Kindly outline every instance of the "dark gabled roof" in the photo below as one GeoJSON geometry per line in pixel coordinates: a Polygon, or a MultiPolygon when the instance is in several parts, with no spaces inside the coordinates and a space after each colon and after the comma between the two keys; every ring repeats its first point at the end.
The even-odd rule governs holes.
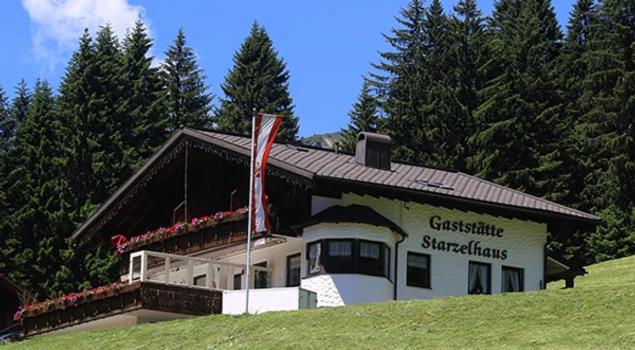
{"type": "MultiPolygon", "coordinates": [[[[571,208],[463,173],[429,168],[422,166],[393,162],[389,171],[369,167],[356,163],[353,155],[340,153],[330,150],[275,142],[270,153],[269,165],[273,167],[296,175],[309,181],[321,180],[346,184],[367,185],[393,192],[406,192],[432,196],[459,203],[486,206],[518,212],[530,213],[594,224],[602,222],[597,216],[571,208]]],[[[71,236],[75,238],[82,234],[121,199],[126,191],[138,181],[140,177],[152,171],[153,166],[177,143],[185,137],[192,138],[209,145],[248,158],[250,154],[249,146],[250,138],[242,136],[210,131],[185,128],[175,133],[146,163],[138,172],[129,179],[84,222],[71,236]]]]}
{"type": "Polygon", "coordinates": [[[404,237],[409,236],[398,225],[383,216],[374,210],[366,206],[359,205],[339,206],[340,205],[330,207],[314,215],[302,224],[297,226],[298,228],[302,228],[322,223],[358,223],[384,227],[388,228],[404,237]]]}

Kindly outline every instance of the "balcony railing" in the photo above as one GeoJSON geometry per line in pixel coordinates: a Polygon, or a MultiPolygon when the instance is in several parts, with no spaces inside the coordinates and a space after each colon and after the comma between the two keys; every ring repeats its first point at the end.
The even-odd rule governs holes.
{"type": "MultiPolygon", "coordinates": [[[[245,286],[244,275],[245,265],[214,261],[210,259],[186,256],[144,250],[135,252],[130,254],[128,273],[128,279],[131,283],[136,281],[149,282],[186,286],[196,288],[214,289],[218,290],[239,289],[245,286]],[[240,286],[235,285],[235,276],[240,276],[240,286]]],[[[264,267],[252,266],[249,274],[267,283],[256,287],[270,287],[271,270],[264,267]]]]}

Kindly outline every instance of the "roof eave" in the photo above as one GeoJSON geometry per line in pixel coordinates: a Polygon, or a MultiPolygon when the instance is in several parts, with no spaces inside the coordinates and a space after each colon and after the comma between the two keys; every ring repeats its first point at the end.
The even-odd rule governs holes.
{"type": "Polygon", "coordinates": [[[421,197],[436,198],[451,202],[464,204],[475,207],[498,209],[504,209],[521,213],[526,213],[553,219],[563,219],[581,223],[583,224],[596,226],[602,224],[602,220],[599,217],[589,214],[589,217],[585,217],[565,214],[546,210],[522,207],[511,205],[507,205],[465,198],[439,193],[402,188],[347,179],[337,178],[326,176],[316,175],[315,179],[330,182],[350,184],[355,184],[360,186],[374,188],[383,191],[394,193],[396,197],[403,196],[416,196],[421,197]]]}

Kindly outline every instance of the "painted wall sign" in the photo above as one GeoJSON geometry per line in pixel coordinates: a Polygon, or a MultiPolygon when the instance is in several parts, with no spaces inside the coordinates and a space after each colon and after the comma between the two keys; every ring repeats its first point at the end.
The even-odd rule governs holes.
{"type": "Polygon", "coordinates": [[[422,248],[426,249],[430,248],[434,250],[457,253],[464,255],[471,255],[475,256],[505,260],[507,259],[507,250],[487,247],[484,247],[480,241],[473,240],[466,244],[442,240],[439,240],[428,235],[423,236],[422,248]]]}
{"type": "Polygon", "coordinates": [[[439,216],[431,216],[429,223],[431,228],[438,231],[443,231],[460,232],[468,234],[472,234],[489,236],[501,238],[503,237],[504,229],[496,226],[482,222],[473,222],[467,223],[462,220],[444,220],[439,216]]]}
{"type": "MultiPolygon", "coordinates": [[[[502,249],[487,247],[477,240],[472,240],[467,243],[460,243],[443,240],[435,238],[429,235],[424,235],[422,243],[422,248],[455,253],[463,255],[469,255],[495,259],[506,260],[508,253],[506,249],[502,249]]],[[[499,238],[503,238],[504,229],[493,225],[482,222],[465,222],[462,220],[444,220],[439,216],[432,216],[429,221],[430,226],[433,230],[440,231],[458,232],[462,233],[494,237],[499,238]]]]}

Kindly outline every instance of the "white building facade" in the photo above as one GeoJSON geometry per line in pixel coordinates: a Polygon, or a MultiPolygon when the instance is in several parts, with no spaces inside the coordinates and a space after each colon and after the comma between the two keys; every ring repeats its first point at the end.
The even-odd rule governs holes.
{"type": "MultiPolygon", "coordinates": [[[[385,245],[387,252],[382,258],[389,257],[381,263],[386,265],[386,272],[381,276],[364,273],[329,272],[328,268],[316,273],[311,271],[306,247],[302,253],[302,287],[318,293],[318,306],[334,306],[391,300],[426,299],[443,296],[457,296],[471,294],[494,294],[503,292],[537,290],[545,286],[545,248],[547,233],[545,224],[462,211],[384,198],[346,194],[336,202],[340,206],[359,205],[366,206],[398,225],[408,236],[403,236],[386,227],[360,223],[319,223],[304,228],[302,236],[308,247],[314,242],[323,241],[321,248],[330,244],[341,246],[347,240],[352,240],[351,249],[360,249],[360,241],[376,242],[385,245]],[[481,289],[475,288],[480,283],[481,289]]],[[[312,197],[315,212],[334,203],[331,198],[312,197]]]]}

